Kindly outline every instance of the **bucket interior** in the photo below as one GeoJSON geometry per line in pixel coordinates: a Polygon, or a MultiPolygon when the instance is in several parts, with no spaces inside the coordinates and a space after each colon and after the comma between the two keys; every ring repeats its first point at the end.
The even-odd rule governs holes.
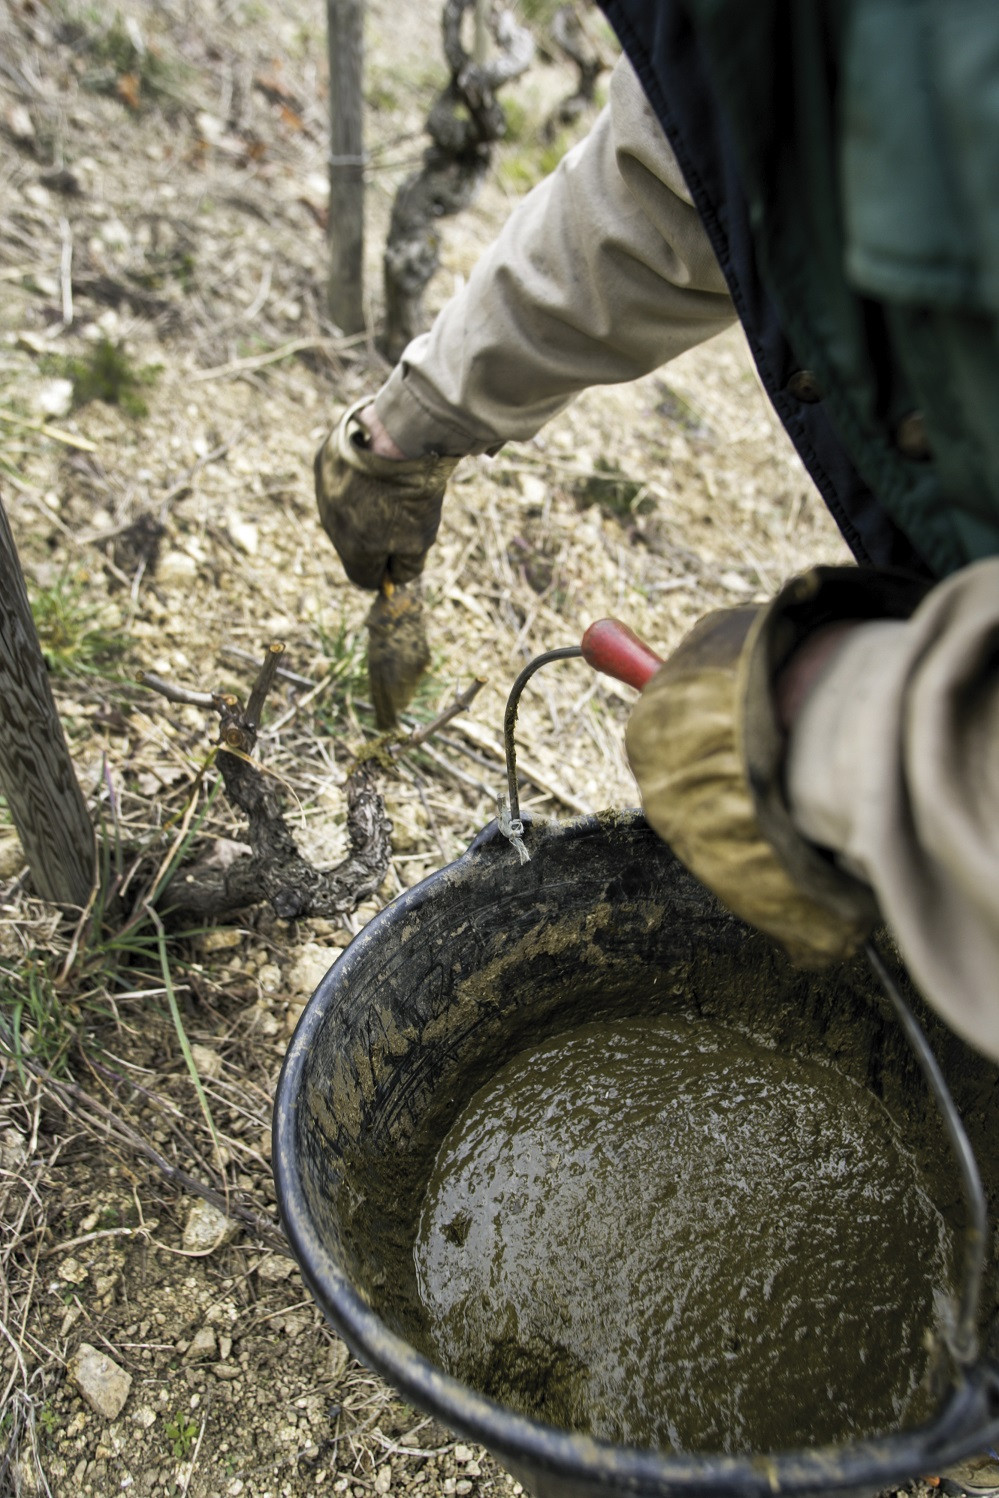
{"type": "MultiPolygon", "coordinates": [[[[686,1023],[752,1036],[754,1044],[836,1069],[887,1109],[935,1207],[952,1231],[940,1278],[938,1308],[958,1291],[965,1210],[957,1171],[918,1065],[865,962],[859,960],[818,976],[794,970],[773,943],[725,913],[634,814],[528,831],[531,862],[522,868],[505,841],[487,830],[463,858],[393,904],[359,936],[320,986],[290,1052],[288,1074],[294,1073],[293,1164],[322,1261],[309,1275],[322,1300],[326,1268],[375,1312],[387,1329],[433,1363],[440,1355],[417,1284],[413,1250],[428,1182],[443,1139],[477,1091],[522,1051],[591,1023],[684,1015],[686,1023]]],[[[993,1100],[997,1071],[930,1019],[929,1028],[995,1199],[993,1100]]],[[[929,1415],[952,1374],[939,1348],[921,1373],[926,1399],[912,1403],[913,1420],[929,1415]]],[[[535,1401],[512,1399],[519,1411],[558,1425],[558,1409],[541,1388],[535,1401]]],[[[874,1241],[870,1254],[892,1255],[898,1243],[874,1241]]],[[[983,1304],[994,1302],[994,1283],[988,1283],[983,1304]]]]}

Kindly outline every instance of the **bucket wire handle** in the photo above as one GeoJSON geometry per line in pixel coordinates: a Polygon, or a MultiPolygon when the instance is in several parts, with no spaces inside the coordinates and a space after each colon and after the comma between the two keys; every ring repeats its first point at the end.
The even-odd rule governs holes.
{"type": "Polygon", "coordinates": [[[524,668],[514,682],[509,694],[504,717],[504,738],[508,792],[508,807],[501,801],[499,823],[501,832],[516,844],[516,839],[522,839],[523,825],[520,819],[519,792],[517,779],[515,730],[520,698],[525,686],[538,669],[552,661],[582,657],[594,670],[620,680],[640,691],[663,662],[661,658],[623,622],[613,618],[603,618],[591,624],[585,632],[580,645],[557,648],[539,655],[524,668]]]}
{"type": "Polygon", "coordinates": [[[978,1316],[987,1240],[987,1206],[980,1176],[971,1145],[936,1058],[922,1029],[872,942],[867,940],[864,947],[867,958],[889,999],[926,1080],[942,1119],[945,1131],[958,1164],[963,1194],[969,1218],[964,1237],[964,1277],[956,1324],[948,1338],[951,1354],[961,1367],[971,1366],[978,1358],[978,1316]]]}
{"type": "Polygon", "coordinates": [[[499,820],[500,830],[516,845],[516,839],[522,839],[524,827],[520,817],[519,794],[516,761],[516,746],[515,737],[518,708],[523,689],[538,669],[552,661],[582,657],[583,651],[580,646],[567,646],[548,651],[533,659],[517,676],[509,693],[504,716],[504,735],[509,809],[501,803],[499,820]]]}

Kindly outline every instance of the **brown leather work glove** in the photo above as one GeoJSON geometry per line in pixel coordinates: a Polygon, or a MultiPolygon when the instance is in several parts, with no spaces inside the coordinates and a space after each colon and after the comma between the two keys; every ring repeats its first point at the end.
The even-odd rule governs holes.
{"type": "Polygon", "coordinates": [[[640,788],[647,820],[684,862],[736,914],[779,940],[796,966],[818,968],[851,955],[878,920],[873,893],[795,831],[784,796],[781,771],[785,744],[773,693],[780,672],[803,641],[832,622],[909,617],[927,586],[902,574],[847,568],[818,568],[790,583],[770,605],[718,611],[701,620],[647,685],[629,720],[626,737],[628,757],[640,788]]]}
{"type": "Polygon", "coordinates": [[[428,551],[437,534],[445,488],[459,458],[433,456],[399,460],[380,457],[370,450],[367,431],[358,415],[371,401],[366,396],[348,409],[317,454],[314,465],[317,500],[321,522],[340,557],[350,581],[361,587],[376,591],[386,579],[401,586],[420,575],[428,551]]]}

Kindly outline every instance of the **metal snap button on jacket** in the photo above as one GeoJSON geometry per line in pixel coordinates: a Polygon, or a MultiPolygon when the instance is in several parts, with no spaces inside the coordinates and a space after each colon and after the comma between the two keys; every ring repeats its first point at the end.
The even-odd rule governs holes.
{"type": "Polygon", "coordinates": [[[791,374],[786,383],[786,390],[793,397],[803,403],[812,404],[820,402],[823,398],[823,393],[813,372],[806,369],[801,369],[791,374]]]}
{"type": "Polygon", "coordinates": [[[895,442],[899,451],[904,457],[913,461],[927,461],[933,456],[923,413],[917,410],[909,413],[900,420],[895,431],[895,442]]]}

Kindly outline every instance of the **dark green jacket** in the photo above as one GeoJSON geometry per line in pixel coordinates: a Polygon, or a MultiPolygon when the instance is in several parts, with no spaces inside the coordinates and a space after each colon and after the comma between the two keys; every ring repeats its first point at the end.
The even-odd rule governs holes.
{"type": "Polygon", "coordinates": [[[605,7],[669,136],[726,274],[761,371],[775,404],[858,558],[879,563],[900,562],[941,577],[999,546],[999,0],[606,0],[605,7]]]}

